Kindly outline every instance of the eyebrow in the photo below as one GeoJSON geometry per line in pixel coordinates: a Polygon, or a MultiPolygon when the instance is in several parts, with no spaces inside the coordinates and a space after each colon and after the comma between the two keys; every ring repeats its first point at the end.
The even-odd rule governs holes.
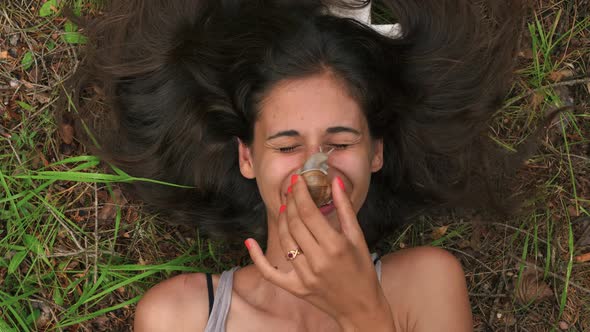
{"type": "MultiPolygon", "coordinates": [[[[326,129],[326,133],[331,134],[333,134],[345,132],[354,134],[358,136],[362,135],[361,134],[358,130],[348,127],[340,126],[336,126],[334,127],[330,127],[326,129]]],[[[284,130],[286,131],[281,131],[268,137],[266,141],[282,137],[291,137],[300,136],[299,132],[295,130],[284,130]]]]}

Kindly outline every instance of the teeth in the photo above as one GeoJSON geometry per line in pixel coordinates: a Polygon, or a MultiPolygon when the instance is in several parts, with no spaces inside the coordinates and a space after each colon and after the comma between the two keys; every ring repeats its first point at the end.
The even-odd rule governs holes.
{"type": "Polygon", "coordinates": [[[325,204],[319,207],[323,207],[329,205],[334,201],[332,200],[331,200],[325,204]]]}

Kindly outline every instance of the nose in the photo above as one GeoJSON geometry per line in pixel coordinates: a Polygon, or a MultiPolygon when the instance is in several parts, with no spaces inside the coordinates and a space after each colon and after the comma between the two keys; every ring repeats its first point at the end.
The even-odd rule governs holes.
{"type": "Polygon", "coordinates": [[[318,169],[323,171],[327,173],[329,166],[329,155],[333,150],[324,151],[320,144],[320,146],[316,148],[312,148],[308,149],[306,155],[306,159],[301,169],[302,171],[306,171],[312,169],[318,169]]]}

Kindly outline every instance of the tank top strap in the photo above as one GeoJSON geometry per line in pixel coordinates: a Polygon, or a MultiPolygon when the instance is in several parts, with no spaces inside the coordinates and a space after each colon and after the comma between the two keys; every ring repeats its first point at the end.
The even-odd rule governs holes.
{"type": "Polygon", "coordinates": [[[237,266],[229,270],[223,272],[220,277],[214,299],[212,310],[205,329],[204,332],[224,332],[226,329],[226,322],[231,302],[233,285],[233,280],[234,272],[241,267],[237,266]]]}
{"type": "Polygon", "coordinates": [[[380,256],[375,252],[370,254],[373,261],[375,267],[379,282],[381,283],[381,263],[380,256]]]}

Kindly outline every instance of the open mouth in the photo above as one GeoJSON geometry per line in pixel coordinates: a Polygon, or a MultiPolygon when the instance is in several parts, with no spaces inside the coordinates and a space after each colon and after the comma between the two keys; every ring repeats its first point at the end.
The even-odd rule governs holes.
{"type": "Polygon", "coordinates": [[[332,200],[331,199],[328,203],[323,205],[319,207],[320,212],[324,215],[327,215],[335,211],[335,205],[334,205],[332,200]]]}

